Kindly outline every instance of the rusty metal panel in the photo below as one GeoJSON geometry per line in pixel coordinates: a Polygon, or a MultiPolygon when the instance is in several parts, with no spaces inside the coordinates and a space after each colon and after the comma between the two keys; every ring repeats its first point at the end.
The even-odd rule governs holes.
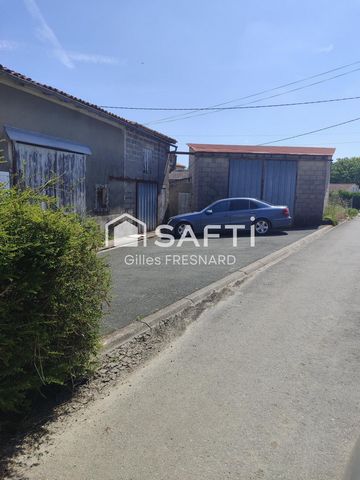
{"type": "Polygon", "coordinates": [[[137,185],[137,218],[142,221],[145,222],[149,231],[155,230],[157,223],[157,184],[151,183],[147,183],[139,182],[137,185]]]}
{"type": "Polygon", "coordinates": [[[297,169],[297,162],[294,161],[269,160],[265,162],[265,168],[264,187],[263,200],[276,205],[288,205],[290,212],[293,216],[294,209],[297,169]]]}
{"type": "Polygon", "coordinates": [[[229,186],[229,197],[251,197],[260,199],[261,195],[262,167],[262,160],[242,159],[230,159],[229,186]]]}
{"type": "Polygon", "coordinates": [[[55,197],[58,206],[77,213],[84,215],[86,211],[85,176],[86,170],[86,155],[77,153],[56,150],[38,146],[19,143],[15,142],[15,156],[17,180],[25,186],[36,189],[45,187],[46,194],[55,197]]]}
{"type": "Polygon", "coordinates": [[[35,145],[41,147],[46,147],[51,148],[57,151],[66,151],[74,153],[79,153],[89,155],[92,153],[90,147],[76,143],[56,137],[51,136],[42,134],[37,132],[33,132],[26,130],[24,130],[9,126],[5,126],[4,128],[7,135],[12,141],[17,142],[23,144],[35,145]]]}

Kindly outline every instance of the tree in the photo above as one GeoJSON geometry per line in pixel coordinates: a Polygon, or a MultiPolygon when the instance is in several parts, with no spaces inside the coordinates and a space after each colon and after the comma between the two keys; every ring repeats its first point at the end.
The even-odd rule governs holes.
{"type": "Polygon", "coordinates": [[[349,158],[345,157],[346,158],[341,158],[332,164],[331,169],[331,183],[354,183],[360,185],[360,157],[353,157],[349,158]]]}

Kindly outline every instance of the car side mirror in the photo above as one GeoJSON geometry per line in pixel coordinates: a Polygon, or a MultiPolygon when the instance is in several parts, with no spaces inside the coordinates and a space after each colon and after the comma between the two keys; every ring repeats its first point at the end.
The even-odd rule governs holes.
{"type": "Polygon", "coordinates": [[[211,215],[213,213],[212,209],[208,209],[206,210],[205,211],[206,216],[207,215],[211,215]]]}

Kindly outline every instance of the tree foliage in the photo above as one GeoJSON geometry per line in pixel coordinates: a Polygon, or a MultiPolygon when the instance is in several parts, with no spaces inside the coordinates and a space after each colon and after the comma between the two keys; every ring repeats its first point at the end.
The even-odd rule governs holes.
{"type": "Polygon", "coordinates": [[[331,183],[354,183],[360,185],[360,157],[355,157],[349,158],[341,158],[332,164],[331,169],[331,183]]]}
{"type": "Polygon", "coordinates": [[[96,254],[102,240],[98,227],[88,220],[82,221],[75,215],[64,213],[51,206],[51,200],[30,190],[21,191],[13,188],[8,190],[0,188],[0,411],[16,411],[30,401],[28,397],[43,390],[47,385],[71,382],[88,372],[99,345],[99,321],[102,315],[102,306],[107,297],[110,282],[108,268],[96,254]],[[47,209],[43,208],[45,202],[49,204],[47,209]]]}

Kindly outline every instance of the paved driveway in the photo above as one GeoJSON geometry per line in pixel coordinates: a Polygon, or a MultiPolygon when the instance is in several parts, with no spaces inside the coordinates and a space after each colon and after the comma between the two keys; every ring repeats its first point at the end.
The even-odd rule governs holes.
{"type": "Polygon", "coordinates": [[[359,251],[360,219],[345,224],[251,279],[229,297],[207,310],[175,341],[155,358],[109,390],[109,396],[102,396],[80,413],[75,413],[67,423],[54,424],[52,440],[43,442],[37,456],[26,454],[18,460],[25,463],[24,478],[34,480],[116,480],[340,480],[360,430],[359,342],[360,338],[360,312],[359,251]]]}
{"type": "Polygon", "coordinates": [[[316,229],[304,229],[285,232],[276,232],[266,237],[256,239],[256,246],[251,249],[249,236],[245,233],[238,238],[238,246],[234,249],[231,237],[224,237],[217,239],[209,239],[209,248],[203,248],[203,239],[198,239],[202,247],[198,248],[191,243],[184,244],[180,247],[161,248],[156,246],[153,239],[148,239],[148,246],[130,247],[123,247],[104,252],[100,255],[106,258],[111,267],[113,283],[111,310],[104,318],[102,330],[105,335],[125,326],[137,318],[146,316],[227,275],[313,232],[316,229]],[[199,256],[208,261],[212,258],[217,261],[219,255],[225,256],[231,255],[229,264],[173,265],[173,255],[189,256],[196,255],[195,261],[199,262],[199,256]],[[159,265],[144,265],[144,259],[158,258],[159,265]],[[133,259],[138,263],[133,265],[127,265],[125,260],[133,259]]]}

